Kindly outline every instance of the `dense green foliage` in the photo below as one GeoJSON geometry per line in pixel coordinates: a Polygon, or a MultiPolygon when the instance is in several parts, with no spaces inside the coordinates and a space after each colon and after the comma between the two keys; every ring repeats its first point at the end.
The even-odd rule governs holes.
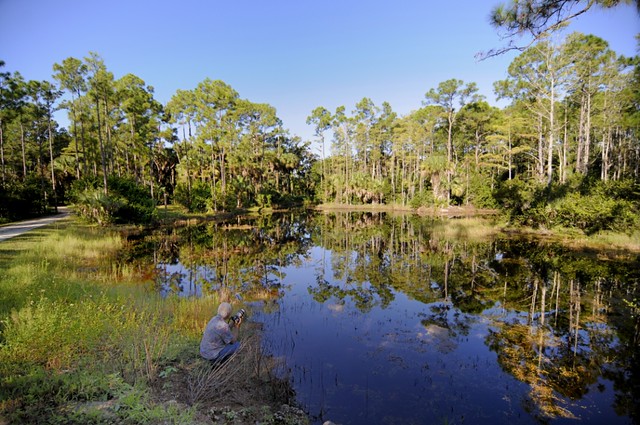
{"type": "Polygon", "coordinates": [[[266,104],[257,104],[240,98],[237,92],[224,82],[206,79],[193,90],[178,90],[168,103],[166,108],[171,117],[170,121],[177,133],[183,136],[175,141],[174,148],[180,160],[177,170],[176,200],[193,211],[215,211],[256,206],[267,207],[286,204],[311,195],[313,187],[309,177],[312,158],[308,144],[303,142],[297,137],[290,137],[277,116],[274,108],[266,104]]]}
{"type": "Polygon", "coordinates": [[[307,122],[314,125],[324,154],[327,133],[332,134],[330,155],[322,158],[315,170],[322,176],[316,195],[321,202],[353,204],[384,204],[417,207],[465,205],[483,208],[498,208],[515,223],[547,227],[576,227],[590,233],[603,229],[626,230],[637,227],[640,208],[637,195],[640,178],[640,135],[639,58],[618,57],[605,41],[594,36],[573,33],[558,45],[543,39],[517,56],[508,68],[507,78],[494,84],[496,96],[511,102],[503,109],[492,107],[479,96],[475,84],[453,79],[445,81],[425,94],[424,107],[399,118],[386,103],[379,108],[366,98],[357,103],[350,117],[342,106],[332,113],[323,107],[314,108],[307,122]],[[624,195],[618,196],[615,187],[625,187],[624,195]]]}
{"type": "Polygon", "coordinates": [[[379,106],[364,97],[350,113],[344,105],[332,112],[321,106],[311,111],[306,123],[314,126],[321,155],[312,154],[311,142],[288,134],[272,105],[249,102],[223,81],[206,79],[190,90],[178,90],[165,106],[153,98],[153,88],[131,73],[116,80],[98,55],[93,53],[82,61],[71,57],[53,66],[58,87],[48,82],[24,81],[19,73],[3,73],[0,79],[0,147],[2,170],[0,220],[43,212],[56,203],[73,200],[85,214],[102,223],[117,222],[126,217],[136,221],[152,221],[154,214],[146,210],[153,203],[177,202],[191,211],[210,212],[258,207],[269,208],[311,202],[357,205],[373,204],[416,209],[454,205],[500,209],[514,222],[546,227],[567,226],[593,232],[603,229],[619,230],[638,224],[638,196],[612,197],[611,184],[629,188],[624,196],[636,193],[640,175],[640,59],[617,56],[603,39],[575,32],[556,45],[544,37],[517,56],[507,69],[507,78],[494,84],[496,96],[511,103],[502,109],[490,105],[478,94],[477,84],[450,78],[425,93],[423,107],[401,117],[385,102],[379,106]],[[122,178],[142,186],[146,194],[135,193],[133,202],[117,188],[122,178]],[[68,110],[69,128],[61,130],[51,115],[56,107],[68,110]],[[69,193],[73,181],[92,181],[91,191],[69,193]]]}
{"type": "Polygon", "coordinates": [[[107,194],[95,178],[84,178],[73,182],[70,193],[70,200],[76,205],[76,209],[79,214],[90,221],[103,225],[115,223],[153,223],[157,215],[155,202],[149,195],[143,186],[130,179],[112,176],[107,179],[110,190],[107,194]]]}
{"type": "Polygon", "coordinates": [[[33,177],[14,183],[16,184],[6,185],[0,192],[0,223],[5,220],[11,221],[26,217],[37,216],[47,211],[47,207],[42,196],[42,191],[41,182],[37,177],[33,177]]]}
{"type": "Polygon", "coordinates": [[[256,206],[268,207],[299,202],[311,196],[312,182],[308,176],[312,161],[307,145],[285,131],[273,107],[244,100],[225,82],[205,80],[192,91],[179,90],[165,107],[153,98],[153,88],[131,73],[117,80],[97,54],[92,53],[83,60],[68,58],[54,66],[54,78],[60,86],[47,82],[25,81],[18,72],[0,74],[0,156],[2,160],[0,188],[0,220],[9,220],[46,212],[49,207],[61,202],[75,202],[84,216],[103,224],[126,221],[147,223],[153,220],[152,204],[169,202],[177,190],[175,199],[193,211],[217,211],[256,206]],[[67,109],[69,122],[68,130],[59,128],[52,115],[55,108],[67,109]]]}
{"type": "Polygon", "coordinates": [[[632,234],[640,227],[640,212],[638,207],[640,203],[640,187],[629,180],[608,182],[583,180],[568,182],[564,184],[550,187],[529,184],[517,178],[503,182],[495,192],[495,197],[504,207],[512,223],[550,229],[555,227],[580,229],[587,234],[593,234],[604,229],[623,233],[632,234]]]}

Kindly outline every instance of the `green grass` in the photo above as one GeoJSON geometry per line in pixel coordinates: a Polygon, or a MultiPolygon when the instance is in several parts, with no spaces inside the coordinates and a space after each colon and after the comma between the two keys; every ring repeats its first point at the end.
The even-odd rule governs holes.
{"type": "Polygon", "coordinates": [[[28,233],[0,244],[0,397],[0,417],[16,423],[86,421],[101,421],[99,413],[70,409],[69,404],[89,400],[119,400],[118,416],[132,423],[148,423],[168,418],[177,423],[189,423],[177,409],[153,404],[145,387],[156,380],[163,365],[185,353],[194,354],[206,314],[210,317],[215,299],[202,300],[188,306],[179,300],[163,303],[158,294],[148,291],[134,271],[117,266],[115,257],[123,242],[117,234],[101,228],[82,225],[72,222],[28,233]],[[145,395],[133,403],[131,396],[140,390],[145,395]]]}
{"type": "MultiPolygon", "coordinates": [[[[84,224],[72,220],[33,231],[0,244],[0,423],[105,424],[110,423],[139,424],[186,424],[206,422],[206,412],[219,401],[220,393],[210,391],[207,387],[195,388],[193,384],[201,374],[198,346],[204,327],[215,311],[225,293],[199,298],[163,298],[149,285],[150,273],[121,263],[116,259],[125,242],[116,231],[84,224]],[[193,394],[196,390],[207,397],[193,404],[193,394]]],[[[237,381],[229,384],[235,387],[246,386],[250,411],[261,411],[255,407],[270,403],[264,383],[270,380],[277,389],[283,387],[283,383],[273,378],[265,367],[256,337],[251,344],[246,344],[245,356],[232,366],[237,381]]],[[[271,406],[280,406],[283,400],[273,400],[271,406]]],[[[269,423],[255,416],[251,422],[269,423]]],[[[226,376],[230,371],[215,371],[226,376]]]]}
{"type": "Polygon", "coordinates": [[[629,232],[625,233],[609,231],[601,231],[592,235],[587,235],[581,230],[574,228],[564,228],[558,227],[551,229],[535,229],[528,227],[514,227],[502,225],[502,230],[510,234],[518,234],[540,238],[545,240],[559,243],[567,247],[575,249],[589,249],[613,252],[618,252],[635,253],[640,252],[640,231],[633,229],[629,229],[629,232]]]}

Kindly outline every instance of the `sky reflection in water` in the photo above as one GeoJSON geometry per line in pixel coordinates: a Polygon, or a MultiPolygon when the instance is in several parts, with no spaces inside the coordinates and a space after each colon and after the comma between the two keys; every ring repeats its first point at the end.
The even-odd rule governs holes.
{"type": "MultiPolygon", "coordinates": [[[[384,288],[333,268],[357,261],[358,254],[344,254],[312,244],[304,254],[282,266],[274,265],[264,278],[280,289],[281,298],[249,304],[250,319],[264,324],[263,344],[267,351],[284,360],[284,373],[291,378],[300,404],[319,424],[328,419],[341,424],[454,424],[573,423],[629,423],[631,418],[617,415],[614,410],[615,394],[612,381],[596,375],[577,398],[559,394],[556,390],[563,383],[551,382],[556,369],[560,380],[572,370],[582,373],[578,366],[555,366],[554,362],[565,363],[567,350],[573,346],[582,354],[574,363],[578,365],[592,345],[605,338],[610,351],[620,343],[606,323],[586,322],[572,331],[572,321],[587,317],[587,300],[578,298],[578,289],[566,282],[554,293],[555,281],[540,286],[528,277],[515,295],[523,300],[511,300],[506,285],[502,291],[501,275],[510,276],[512,265],[502,265],[505,253],[493,245],[477,262],[489,270],[497,288],[484,286],[481,292],[457,287],[453,275],[445,282],[441,273],[433,273],[437,268],[426,263],[414,273],[410,294],[399,290],[393,274],[386,276],[384,288]],[[461,311],[456,300],[469,296],[465,291],[483,299],[483,307],[461,311]],[[561,304],[570,291],[572,301],[561,304]],[[494,291],[494,295],[483,295],[483,290],[494,291]],[[545,312],[541,322],[540,312],[543,307],[545,312]],[[554,311],[557,302],[559,315],[554,311]]],[[[211,267],[196,264],[186,267],[176,261],[159,265],[165,283],[172,279],[173,284],[164,286],[165,291],[200,296],[209,283],[221,279],[211,267]]],[[[449,271],[455,272],[453,257],[449,271]]]]}

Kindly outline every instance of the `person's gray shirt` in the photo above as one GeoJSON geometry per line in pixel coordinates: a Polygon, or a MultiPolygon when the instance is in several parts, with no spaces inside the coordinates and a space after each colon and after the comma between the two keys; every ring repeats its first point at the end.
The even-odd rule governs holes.
{"type": "Polygon", "coordinates": [[[200,353],[202,357],[209,360],[213,360],[217,358],[221,350],[228,344],[233,343],[233,337],[229,325],[218,315],[216,315],[208,322],[203,335],[200,346],[200,353]]]}

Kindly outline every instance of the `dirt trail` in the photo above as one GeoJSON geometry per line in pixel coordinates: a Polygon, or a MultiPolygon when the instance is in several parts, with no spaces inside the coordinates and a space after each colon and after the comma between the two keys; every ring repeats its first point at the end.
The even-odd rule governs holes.
{"type": "Polygon", "coordinates": [[[69,214],[69,207],[58,207],[59,213],[55,215],[29,220],[13,223],[0,227],[0,242],[19,235],[36,228],[48,225],[58,220],[66,218],[69,214]]]}

